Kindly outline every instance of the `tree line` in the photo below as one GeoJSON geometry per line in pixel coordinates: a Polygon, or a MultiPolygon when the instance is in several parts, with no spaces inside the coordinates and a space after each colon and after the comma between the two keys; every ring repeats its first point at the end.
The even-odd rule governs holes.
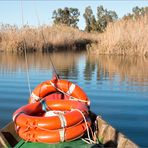
{"type": "Polygon", "coordinates": [[[142,7],[140,8],[137,6],[132,9],[132,13],[128,13],[128,14],[123,16],[123,19],[131,19],[136,20],[142,16],[145,16],[143,15],[148,14],[148,7],[142,7]]]}
{"type": "MultiPolygon", "coordinates": [[[[118,20],[118,16],[116,12],[114,11],[105,9],[102,5],[97,7],[97,14],[95,15],[94,16],[93,11],[91,7],[89,6],[85,8],[85,12],[84,12],[83,16],[85,20],[85,31],[90,32],[101,32],[105,31],[106,27],[107,27],[108,23],[113,22],[117,20],[118,20]]],[[[77,8],[70,8],[66,7],[63,9],[59,8],[59,9],[53,11],[52,17],[54,25],[55,24],[62,24],[76,28],[78,28],[78,24],[79,20],[80,12],[77,8]]],[[[142,16],[146,14],[148,14],[148,7],[144,7],[140,8],[137,6],[132,9],[132,13],[128,13],[128,14],[123,16],[123,19],[131,19],[135,20],[142,16]]]]}

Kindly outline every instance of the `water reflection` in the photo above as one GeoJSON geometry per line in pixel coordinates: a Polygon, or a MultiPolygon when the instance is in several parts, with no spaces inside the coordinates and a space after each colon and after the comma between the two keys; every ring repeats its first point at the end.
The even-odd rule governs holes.
{"type": "Polygon", "coordinates": [[[84,76],[85,80],[92,80],[92,77],[94,76],[92,76],[96,68],[96,62],[93,60],[90,59],[95,57],[89,56],[87,56],[86,61],[84,72],[84,76]]]}
{"type": "MultiPolygon", "coordinates": [[[[94,76],[94,73],[96,73],[96,80],[99,81],[103,79],[112,79],[117,75],[119,75],[120,79],[120,81],[125,81],[125,80],[131,84],[135,82],[141,82],[136,84],[139,85],[144,86],[148,80],[148,59],[144,57],[136,57],[114,56],[102,56],[90,55],[82,53],[72,53],[66,52],[68,53],[50,53],[50,56],[53,61],[55,66],[58,70],[59,74],[65,78],[73,77],[78,78],[79,76],[79,70],[83,70],[83,76],[84,80],[92,80],[94,76]],[[79,69],[78,70],[78,66],[79,62],[85,62],[84,67],[84,69],[79,69]]],[[[9,72],[18,71],[24,71],[26,70],[25,59],[24,55],[19,55],[7,53],[1,53],[0,56],[0,68],[1,74],[3,73],[4,74],[9,72]]],[[[38,69],[43,69],[47,70],[47,69],[51,70],[51,65],[48,54],[35,53],[33,54],[28,54],[27,56],[29,69],[35,68],[38,69]]]]}
{"type": "MultiPolygon", "coordinates": [[[[142,82],[138,84],[140,84],[144,85],[145,82],[148,82],[148,68],[147,70],[148,64],[148,57],[147,59],[144,57],[130,57],[116,56],[118,57],[112,56],[101,56],[97,57],[98,64],[98,80],[100,77],[101,74],[102,76],[102,70],[104,74],[109,76],[110,79],[114,79],[113,78],[117,73],[120,77],[121,82],[122,81],[137,82],[142,82]]],[[[91,57],[90,59],[92,59],[91,57]]]]}
{"type": "MultiPolygon", "coordinates": [[[[106,56],[91,55],[82,52],[80,53],[66,52],[68,53],[51,53],[50,56],[59,74],[62,78],[71,80],[81,86],[90,96],[99,92],[104,96],[103,91],[108,94],[108,96],[112,93],[119,91],[119,94],[141,92],[146,96],[148,91],[148,59],[144,57],[106,56]]],[[[19,93],[19,90],[23,91],[27,91],[27,83],[26,72],[25,59],[24,55],[20,55],[4,53],[0,53],[0,91],[5,95],[4,91],[10,90],[15,94],[19,93]],[[17,86],[19,89],[17,91],[17,86]]],[[[51,78],[51,74],[52,69],[48,54],[35,53],[33,54],[29,54],[27,55],[31,88],[33,90],[35,86],[41,82],[51,78]]],[[[23,98],[27,98],[25,94],[23,98]]],[[[6,96],[1,96],[2,99],[6,96]]]]}
{"type": "MultiPolygon", "coordinates": [[[[77,59],[81,56],[80,52],[79,54],[73,53],[50,53],[50,55],[45,53],[35,53],[33,54],[27,54],[28,68],[30,69],[34,68],[39,69],[51,69],[50,56],[53,61],[56,68],[64,75],[68,77],[71,73],[71,75],[77,75],[77,69],[76,65],[77,59]],[[64,69],[63,71],[61,70],[64,69]]],[[[3,73],[11,72],[20,70],[22,71],[26,71],[26,64],[24,55],[20,54],[0,53],[0,72],[3,73]]]]}

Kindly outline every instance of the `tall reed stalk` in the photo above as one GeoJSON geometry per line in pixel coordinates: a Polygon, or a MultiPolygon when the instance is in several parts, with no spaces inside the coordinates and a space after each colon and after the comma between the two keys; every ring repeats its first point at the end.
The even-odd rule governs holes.
{"type": "Polygon", "coordinates": [[[140,19],[134,20],[135,19],[123,20],[123,19],[113,23],[110,23],[107,27],[105,32],[97,35],[98,44],[96,45],[92,45],[93,53],[94,51],[100,54],[108,54],[127,55],[148,55],[148,15],[145,15],[145,16],[138,18],[140,19]]]}

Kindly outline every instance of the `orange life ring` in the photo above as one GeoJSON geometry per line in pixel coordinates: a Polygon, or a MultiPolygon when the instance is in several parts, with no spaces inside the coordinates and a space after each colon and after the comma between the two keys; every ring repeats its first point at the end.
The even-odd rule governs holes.
{"type": "Polygon", "coordinates": [[[88,109],[86,105],[82,103],[77,101],[67,100],[54,100],[44,99],[46,100],[42,100],[39,102],[28,104],[16,110],[13,116],[13,120],[17,126],[21,127],[38,128],[42,128],[46,129],[51,130],[73,126],[77,124],[82,122],[84,118],[83,117],[82,113],[86,116],[88,116],[88,109]],[[36,115],[42,114],[49,110],[68,111],[65,113],[54,116],[47,117],[37,116],[36,115]]]}
{"type": "Polygon", "coordinates": [[[90,105],[90,101],[86,94],[78,85],[74,84],[71,82],[66,80],[58,79],[53,79],[51,80],[50,80],[43,82],[36,87],[33,91],[29,99],[29,103],[33,103],[38,101],[42,99],[46,96],[52,93],[57,92],[61,92],[66,95],[70,96],[69,100],[70,99],[76,100],[86,103],[88,105],[90,105]]]}
{"type": "Polygon", "coordinates": [[[21,138],[27,141],[36,142],[51,143],[55,143],[67,141],[71,141],[79,138],[84,135],[84,134],[86,130],[86,123],[89,128],[91,123],[89,119],[88,118],[87,123],[83,122],[75,126],[68,128],[64,129],[52,130],[48,130],[34,129],[30,129],[26,130],[26,128],[22,127],[18,129],[18,132],[21,138]]]}
{"type": "Polygon", "coordinates": [[[16,110],[13,116],[13,120],[17,128],[17,131],[20,137],[28,141],[37,142],[51,143],[55,143],[65,141],[70,141],[78,138],[83,135],[86,130],[86,126],[90,127],[91,123],[90,119],[86,116],[88,116],[88,107],[83,103],[77,101],[69,100],[52,100],[47,97],[47,98],[35,103],[28,104],[16,110]],[[59,115],[46,117],[41,116],[48,110],[52,110],[57,111],[55,110],[61,111],[65,111],[65,113],[59,115]],[[87,119],[87,122],[85,122],[84,117],[88,118],[87,119]],[[35,116],[38,115],[41,114],[40,116],[35,116]]]}
{"type": "Polygon", "coordinates": [[[44,99],[55,100],[70,100],[70,97],[66,95],[62,94],[64,93],[57,92],[55,93],[53,93],[49,95],[44,97],[44,99]]]}

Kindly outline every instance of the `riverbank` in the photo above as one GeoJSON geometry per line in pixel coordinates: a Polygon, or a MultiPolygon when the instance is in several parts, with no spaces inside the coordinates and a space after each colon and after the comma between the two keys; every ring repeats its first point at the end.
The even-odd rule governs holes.
{"type": "Polygon", "coordinates": [[[17,28],[16,26],[2,25],[0,27],[0,51],[11,52],[23,52],[25,48],[29,52],[36,52],[59,51],[63,51],[67,50],[69,51],[86,50],[91,53],[99,54],[120,55],[143,55],[148,56],[148,41],[147,43],[148,37],[148,15],[143,16],[137,19],[122,19],[108,25],[106,29],[103,33],[88,33],[80,30],[65,26],[43,26],[35,28],[29,26],[25,26],[21,28],[17,28]]]}
{"type": "Polygon", "coordinates": [[[74,51],[77,50],[86,50],[87,45],[92,43],[94,41],[91,34],[69,27],[60,25],[58,26],[44,26],[46,25],[36,28],[34,28],[29,26],[25,26],[21,28],[17,28],[16,26],[2,25],[0,31],[0,49],[1,51],[12,52],[23,52],[25,48],[28,52],[36,52],[40,51],[40,52],[68,50],[74,51]]]}

